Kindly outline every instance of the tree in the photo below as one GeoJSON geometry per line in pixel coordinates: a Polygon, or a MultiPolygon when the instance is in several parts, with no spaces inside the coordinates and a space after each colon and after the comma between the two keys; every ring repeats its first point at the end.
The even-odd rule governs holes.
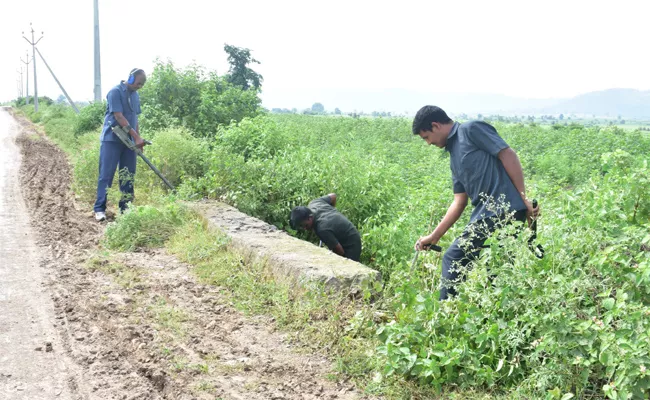
{"type": "Polygon", "coordinates": [[[339,108],[335,108],[334,113],[336,115],[341,115],[341,112],[339,108]]]}
{"type": "Polygon", "coordinates": [[[564,115],[562,114],[559,115],[559,120],[563,120],[564,119],[564,115]]]}
{"type": "Polygon", "coordinates": [[[214,137],[219,126],[241,121],[245,117],[255,117],[261,110],[261,101],[256,90],[244,90],[240,87],[229,82],[228,76],[218,76],[214,71],[207,71],[196,65],[191,65],[185,68],[176,68],[171,61],[164,62],[157,59],[153,71],[148,77],[147,84],[140,90],[144,117],[140,123],[143,128],[153,130],[175,125],[186,126],[196,137],[214,137]]]}
{"type": "Polygon", "coordinates": [[[263,80],[263,76],[248,67],[249,64],[254,63],[260,64],[260,62],[252,57],[249,49],[241,48],[226,44],[224,49],[228,55],[228,60],[230,67],[227,77],[228,82],[245,90],[252,88],[258,90],[261,86],[263,80]]]}
{"type": "Polygon", "coordinates": [[[320,103],[314,103],[311,108],[311,111],[315,113],[324,113],[325,110],[324,106],[320,103]]]}

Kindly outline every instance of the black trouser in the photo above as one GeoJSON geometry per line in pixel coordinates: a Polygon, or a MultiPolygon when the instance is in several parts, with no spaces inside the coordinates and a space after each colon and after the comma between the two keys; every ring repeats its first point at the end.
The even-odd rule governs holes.
{"type": "Polygon", "coordinates": [[[497,227],[514,220],[524,222],[526,221],[526,210],[520,210],[515,213],[513,218],[506,221],[506,217],[491,217],[477,221],[468,225],[463,232],[460,237],[456,238],[452,244],[443,255],[440,300],[446,300],[449,296],[456,295],[455,286],[465,279],[466,268],[469,263],[478,259],[481,250],[485,242],[491,234],[495,231],[497,227]]]}

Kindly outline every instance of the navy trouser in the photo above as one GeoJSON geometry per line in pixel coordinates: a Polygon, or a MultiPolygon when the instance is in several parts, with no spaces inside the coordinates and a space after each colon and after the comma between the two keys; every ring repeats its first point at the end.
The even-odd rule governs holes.
{"type": "Polygon", "coordinates": [[[99,175],[97,187],[97,195],[94,207],[94,212],[103,212],[106,210],[107,196],[107,188],[112,186],[112,182],[117,168],[119,165],[119,171],[120,191],[122,195],[119,205],[120,211],[124,211],[127,207],[128,203],[133,200],[134,189],[133,184],[133,180],[136,169],[137,156],[135,152],[127,148],[122,142],[116,141],[102,141],[100,146],[99,165],[99,175]],[[126,173],[122,170],[125,168],[129,171],[126,173]]]}
{"type": "MultiPolygon", "coordinates": [[[[499,221],[504,221],[504,217],[490,217],[468,225],[458,239],[457,237],[444,254],[442,264],[442,274],[440,294],[440,300],[446,300],[449,296],[453,296],[457,294],[455,288],[458,283],[462,282],[465,278],[466,269],[469,263],[478,259],[481,250],[485,242],[496,229],[499,221]]],[[[526,210],[520,210],[515,213],[514,220],[526,222],[526,210]]]]}

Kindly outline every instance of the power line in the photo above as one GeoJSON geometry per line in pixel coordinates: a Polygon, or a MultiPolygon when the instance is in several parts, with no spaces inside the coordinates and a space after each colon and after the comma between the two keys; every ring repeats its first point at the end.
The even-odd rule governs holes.
{"type": "Polygon", "coordinates": [[[35,54],[36,52],[35,47],[38,42],[43,38],[43,32],[41,32],[41,37],[35,41],[34,36],[34,30],[30,21],[31,37],[32,37],[31,41],[24,36],[24,30],[22,33],[25,40],[32,45],[33,54],[32,56],[32,60],[34,72],[34,108],[35,112],[38,112],[38,97],[37,84],[36,61],[35,54]]]}

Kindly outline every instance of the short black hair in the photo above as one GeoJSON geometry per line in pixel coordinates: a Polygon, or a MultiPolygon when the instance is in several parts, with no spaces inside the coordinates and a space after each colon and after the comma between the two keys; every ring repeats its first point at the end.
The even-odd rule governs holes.
{"type": "Polygon", "coordinates": [[[303,206],[299,206],[294,208],[291,212],[290,217],[290,225],[292,229],[297,230],[302,224],[305,221],[311,216],[313,215],[312,211],[308,208],[303,206]]]}
{"type": "Polygon", "coordinates": [[[426,105],[417,112],[412,125],[413,134],[418,136],[421,131],[431,131],[431,124],[434,122],[444,124],[452,122],[444,110],[436,106],[426,105]]]}

